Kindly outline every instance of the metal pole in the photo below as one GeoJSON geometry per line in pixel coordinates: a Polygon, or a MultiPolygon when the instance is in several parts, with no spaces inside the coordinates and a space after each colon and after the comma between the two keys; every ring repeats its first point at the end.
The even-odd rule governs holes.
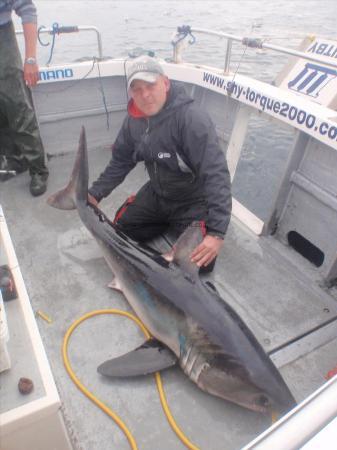
{"type": "MultiPolygon", "coordinates": [[[[60,31],[56,33],[59,34],[65,34],[77,32],[82,31],[94,31],[96,34],[99,59],[102,59],[103,57],[102,43],[101,34],[97,28],[93,26],[69,26],[63,27],[61,26],[59,27],[60,31]]],[[[43,28],[38,32],[43,33],[53,34],[54,29],[52,28],[43,28]]],[[[15,33],[20,35],[23,34],[23,30],[19,30],[15,33]]]]}
{"type": "MultiPolygon", "coordinates": [[[[281,53],[302,58],[311,61],[332,67],[337,69],[337,62],[333,61],[324,60],[318,57],[309,55],[309,54],[304,52],[298,51],[275,45],[263,43],[260,39],[260,44],[257,48],[266,49],[272,50],[281,53]]],[[[233,41],[241,42],[243,45],[247,45],[247,39],[247,38],[222,32],[218,32],[206,29],[200,28],[191,28],[191,33],[198,33],[216,36],[229,39],[233,41]]],[[[254,48],[252,45],[248,45],[254,48]]]]}
{"type": "Polygon", "coordinates": [[[337,405],[336,401],[337,395],[337,376],[335,376],[290,412],[242,449],[243,450],[292,450],[300,448],[336,417],[337,411],[337,405]]]}
{"type": "Polygon", "coordinates": [[[229,73],[230,65],[231,54],[232,46],[232,39],[230,38],[227,39],[227,44],[226,55],[225,60],[224,73],[227,74],[229,73]]]}
{"type": "MultiPolygon", "coordinates": [[[[87,30],[90,30],[95,31],[97,39],[97,43],[98,47],[99,58],[102,59],[103,57],[102,43],[101,34],[97,28],[95,27],[88,27],[87,30]]],[[[80,31],[82,28],[83,27],[79,27],[80,31]]],[[[83,30],[85,29],[84,27],[83,30]]]]}

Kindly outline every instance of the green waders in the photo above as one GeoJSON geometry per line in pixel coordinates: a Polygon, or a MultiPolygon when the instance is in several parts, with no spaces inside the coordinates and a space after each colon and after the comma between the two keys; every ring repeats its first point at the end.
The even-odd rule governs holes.
{"type": "Polygon", "coordinates": [[[31,93],[24,80],[21,57],[18,47],[13,25],[14,24],[10,23],[0,27],[0,156],[5,156],[9,167],[19,171],[28,168],[31,175],[38,174],[43,174],[48,175],[48,170],[45,164],[44,150],[32,101],[31,93]]]}

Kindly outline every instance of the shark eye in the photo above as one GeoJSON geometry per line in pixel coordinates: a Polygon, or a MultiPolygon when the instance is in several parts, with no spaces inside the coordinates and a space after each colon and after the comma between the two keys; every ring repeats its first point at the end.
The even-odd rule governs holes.
{"type": "Polygon", "coordinates": [[[269,406],[270,402],[268,397],[262,394],[256,398],[256,403],[260,406],[265,407],[269,406]]]}

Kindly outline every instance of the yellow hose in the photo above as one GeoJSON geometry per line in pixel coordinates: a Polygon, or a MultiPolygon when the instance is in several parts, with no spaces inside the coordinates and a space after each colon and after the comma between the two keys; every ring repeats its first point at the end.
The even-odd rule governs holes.
{"type": "MultiPolygon", "coordinates": [[[[121,310],[113,309],[104,309],[90,312],[77,319],[68,329],[64,337],[62,349],[63,362],[68,373],[75,385],[94,403],[110,417],[111,417],[124,433],[128,440],[132,450],[137,450],[138,448],[135,439],[127,427],[117,414],[115,413],[101,401],[90,392],[79,380],[72,369],[69,361],[68,352],[68,343],[71,335],[77,326],[85,320],[96,315],[113,314],[124,316],[132,320],[140,327],[147,339],[151,338],[151,335],[139,319],[130,313],[121,310]]],[[[160,398],[161,403],[167,418],[172,428],[179,438],[188,449],[193,450],[200,450],[194,444],[190,442],[177,425],[169,409],[163,388],[161,377],[159,372],[155,372],[155,377],[160,398]]]]}

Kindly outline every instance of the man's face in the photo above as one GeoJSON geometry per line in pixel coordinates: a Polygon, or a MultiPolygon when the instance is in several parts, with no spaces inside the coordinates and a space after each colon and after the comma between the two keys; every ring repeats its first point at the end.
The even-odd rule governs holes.
{"type": "Polygon", "coordinates": [[[170,83],[167,77],[159,75],[157,79],[154,83],[150,83],[142,80],[134,80],[131,84],[129,92],[137,107],[147,116],[152,116],[156,114],[161,110],[164,105],[166,101],[167,95],[170,85],[170,83]]]}

